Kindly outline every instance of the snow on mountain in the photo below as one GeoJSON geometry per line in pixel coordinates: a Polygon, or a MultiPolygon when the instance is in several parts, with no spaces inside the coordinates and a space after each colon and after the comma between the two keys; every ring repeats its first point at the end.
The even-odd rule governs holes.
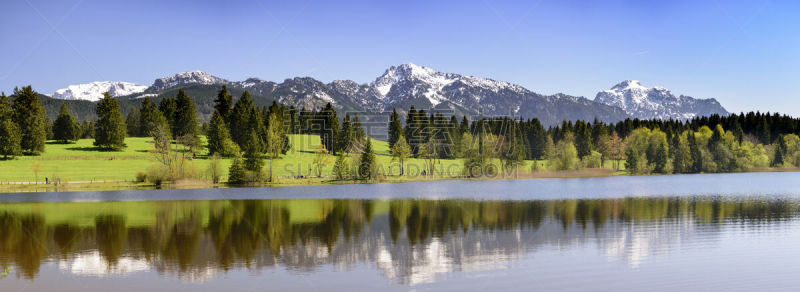
{"type": "Polygon", "coordinates": [[[479,102],[484,95],[480,94],[475,94],[468,97],[460,96],[459,100],[451,100],[455,93],[449,92],[459,87],[469,87],[475,90],[497,93],[503,90],[508,90],[517,94],[526,94],[530,92],[522,87],[505,82],[470,76],[464,76],[452,73],[442,73],[430,68],[410,63],[394,66],[386,70],[384,74],[368,85],[379,94],[375,97],[389,104],[398,103],[408,100],[422,97],[428,100],[433,107],[448,101],[455,102],[461,105],[472,102],[479,102]]]}
{"type": "Polygon", "coordinates": [[[564,120],[592,120],[596,118],[606,122],[614,122],[631,117],[646,119],[654,118],[667,119],[687,119],[697,116],[728,113],[715,99],[697,99],[687,96],[675,96],[667,89],[660,87],[649,88],[634,80],[627,80],[597,94],[594,100],[564,94],[542,95],[515,84],[486,78],[441,72],[411,63],[390,67],[372,82],[360,84],[351,80],[336,80],[327,84],[310,77],[289,78],[280,83],[254,78],[233,82],[199,71],[184,72],[167,77],[156,79],[150,87],[123,82],[98,82],[71,86],[53,93],[53,98],[99,100],[103,92],[108,91],[114,96],[126,96],[132,98],[170,94],[174,95],[173,89],[194,86],[192,97],[214,97],[222,84],[238,96],[246,89],[257,102],[268,104],[274,100],[301,109],[320,110],[329,102],[339,111],[386,112],[395,108],[402,113],[410,108],[450,112],[457,115],[480,116],[512,116],[526,118],[538,118],[544,125],[555,125],[564,120]]]}
{"type": "Polygon", "coordinates": [[[103,98],[103,93],[108,92],[112,97],[124,96],[143,92],[147,87],[147,86],[126,82],[99,81],[85,84],[71,85],[66,88],[56,90],[51,97],[56,99],[71,100],[82,100],[97,101],[103,98]]]}
{"type": "Polygon", "coordinates": [[[217,77],[205,72],[199,71],[191,71],[189,72],[182,72],[169,77],[160,78],[156,79],[150,88],[147,89],[148,92],[155,92],[179,86],[193,84],[211,85],[220,84],[225,84],[229,83],[227,80],[217,77]]]}
{"type": "Polygon", "coordinates": [[[621,108],[633,117],[643,119],[690,119],[696,116],[705,116],[713,114],[727,115],[729,113],[714,99],[698,99],[685,95],[676,96],[666,88],[656,86],[651,88],[646,87],[636,80],[625,80],[609,89],[600,92],[595,96],[595,101],[604,104],[621,108]]]}

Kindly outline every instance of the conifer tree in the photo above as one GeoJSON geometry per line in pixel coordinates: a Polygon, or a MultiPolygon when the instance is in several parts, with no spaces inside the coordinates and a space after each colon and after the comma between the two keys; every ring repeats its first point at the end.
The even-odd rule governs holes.
{"type": "Polygon", "coordinates": [[[166,118],[156,105],[149,97],[144,97],[141,107],[139,111],[139,128],[138,133],[142,136],[150,136],[154,129],[155,129],[159,126],[164,126],[164,130],[170,127],[166,118]]]}
{"type": "Polygon", "coordinates": [[[249,171],[251,175],[251,181],[256,181],[260,176],[264,164],[262,159],[263,145],[257,135],[255,130],[251,129],[250,134],[245,145],[245,169],[249,171]]]}
{"type": "Polygon", "coordinates": [[[639,159],[641,159],[640,155],[637,150],[633,147],[628,147],[627,151],[626,152],[626,160],[625,164],[626,170],[630,173],[637,173],[642,170],[638,169],[639,163],[639,159]]]}
{"type": "Polygon", "coordinates": [[[197,118],[196,106],[192,99],[187,95],[183,89],[180,89],[177,94],[176,99],[175,97],[176,109],[174,119],[174,126],[173,137],[182,137],[187,136],[194,140],[192,142],[197,143],[199,140],[200,130],[197,118]]]}
{"type": "Polygon", "coordinates": [[[54,135],[54,139],[59,141],[65,144],[71,141],[75,141],[79,139],[81,134],[80,126],[74,119],[67,108],[66,104],[62,104],[59,115],[54,122],[53,127],[54,135]]]}
{"type": "Polygon", "coordinates": [[[22,154],[22,149],[20,148],[21,138],[17,125],[10,119],[0,119],[0,153],[3,157],[3,159],[8,159],[10,155],[11,157],[22,154]]]}
{"type": "MultiPolygon", "coordinates": [[[[127,134],[130,137],[138,137],[143,135],[140,132],[140,116],[139,111],[134,107],[128,114],[126,118],[127,134]]],[[[54,126],[55,128],[55,123],[54,126]]]]}
{"type": "Polygon", "coordinates": [[[20,146],[21,142],[21,135],[18,126],[13,120],[13,113],[10,99],[4,93],[0,93],[0,154],[5,159],[21,154],[22,150],[20,146]]]}
{"type": "Polygon", "coordinates": [[[229,116],[230,122],[228,125],[232,140],[244,149],[250,134],[251,129],[253,129],[252,121],[258,119],[254,117],[256,110],[252,102],[249,92],[245,91],[240,98],[235,104],[229,116]]]}
{"type": "Polygon", "coordinates": [[[318,119],[322,121],[322,128],[320,131],[320,137],[323,145],[333,153],[337,153],[342,150],[338,147],[340,144],[336,142],[339,135],[340,130],[337,115],[335,111],[329,102],[325,107],[320,113],[320,118],[318,119]]]}
{"type": "Polygon", "coordinates": [[[17,125],[21,138],[20,148],[26,153],[35,155],[45,151],[45,142],[47,138],[47,128],[48,120],[38,97],[38,93],[33,90],[31,86],[27,86],[20,89],[15,88],[14,92],[15,98],[13,104],[14,121],[17,125]]]}
{"type": "Polygon", "coordinates": [[[352,150],[350,146],[353,144],[353,138],[354,138],[351,120],[349,115],[347,112],[343,120],[338,140],[340,144],[338,148],[347,153],[351,152],[352,150]]]}
{"type": "Polygon", "coordinates": [[[459,131],[461,135],[462,135],[469,132],[470,131],[469,126],[469,122],[466,115],[464,115],[459,126],[459,131]]]}
{"type": "Polygon", "coordinates": [[[209,156],[217,153],[223,156],[230,156],[236,153],[227,126],[222,115],[215,109],[210,122],[207,134],[207,146],[209,150],[209,156]]]}
{"type": "Polygon", "coordinates": [[[351,125],[353,136],[353,140],[357,142],[359,144],[363,144],[364,140],[367,138],[366,135],[365,130],[357,114],[355,114],[351,125]]]}
{"type": "Polygon", "coordinates": [[[541,124],[538,119],[534,119],[530,121],[531,129],[528,136],[529,138],[531,149],[530,157],[533,159],[541,159],[545,158],[545,151],[547,140],[547,133],[544,128],[541,124]]]}
{"type": "Polygon", "coordinates": [[[666,145],[666,143],[660,143],[656,151],[655,158],[655,167],[654,171],[658,173],[666,173],[667,171],[668,155],[666,145]]]}
{"type": "Polygon", "coordinates": [[[362,179],[369,180],[377,178],[377,168],[375,155],[372,148],[372,144],[370,140],[367,140],[364,149],[361,156],[359,168],[359,175],[362,179]]]}
{"type": "Polygon", "coordinates": [[[403,130],[399,115],[394,108],[393,111],[389,118],[388,133],[388,138],[389,148],[392,149],[394,145],[399,139],[399,137],[403,135],[403,130]]]}
{"type": "Polygon", "coordinates": [[[94,145],[99,147],[108,149],[119,150],[126,147],[124,141],[127,129],[116,98],[111,97],[106,91],[103,98],[98,102],[96,110],[98,119],[95,125],[95,140],[94,145]]]}
{"type": "Polygon", "coordinates": [[[787,149],[787,145],[785,140],[783,137],[779,137],[778,142],[775,148],[775,151],[773,161],[771,162],[771,166],[776,167],[780,167],[784,165],[785,160],[784,156],[786,155],[787,149]]]}
{"type": "Polygon", "coordinates": [[[237,155],[233,160],[231,165],[229,169],[228,183],[233,184],[242,184],[247,182],[247,171],[240,155],[237,155]]]}
{"type": "Polygon", "coordinates": [[[229,114],[233,105],[233,99],[232,95],[228,92],[227,88],[224,84],[217,94],[217,98],[214,101],[215,104],[214,107],[220,114],[223,119],[226,123],[229,122],[228,117],[229,119],[229,114]]]}
{"type": "Polygon", "coordinates": [[[173,135],[174,138],[176,132],[175,125],[175,118],[177,110],[177,104],[175,98],[165,98],[161,100],[159,106],[159,110],[165,118],[170,127],[170,131],[173,135]]]}
{"type": "Polygon", "coordinates": [[[759,123],[757,127],[757,134],[760,141],[762,143],[766,145],[771,143],[771,135],[770,126],[768,122],[765,114],[762,118],[759,123]]]}
{"type": "Polygon", "coordinates": [[[575,146],[578,152],[578,157],[582,158],[590,154],[592,150],[591,137],[591,132],[583,121],[577,121],[575,127],[575,146]]]}

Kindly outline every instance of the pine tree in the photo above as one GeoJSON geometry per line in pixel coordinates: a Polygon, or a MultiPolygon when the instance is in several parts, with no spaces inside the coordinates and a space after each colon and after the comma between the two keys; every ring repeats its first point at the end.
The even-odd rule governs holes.
{"type": "Polygon", "coordinates": [[[65,144],[71,141],[76,141],[80,138],[81,132],[80,126],[74,119],[67,108],[66,104],[62,104],[59,115],[54,122],[53,127],[54,135],[54,139],[60,141],[65,144]]]}
{"type": "Polygon", "coordinates": [[[21,138],[20,148],[26,153],[35,155],[45,151],[45,142],[47,138],[47,128],[48,120],[38,97],[38,93],[33,90],[31,86],[27,86],[20,89],[15,88],[14,93],[16,97],[13,103],[14,121],[17,125],[21,138]]]}
{"type": "Polygon", "coordinates": [[[576,122],[575,146],[578,152],[578,157],[582,158],[590,154],[592,150],[591,137],[591,132],[583,121],[576,122]]]}
{"type": "Polygon", "coordinates": [[[0,93],[0,154],[5,159],[21,154],[22,150],[20,146],[21,142],[21,135],[18,126],[13,120],[13,115],[11,102],[4,93],[0,93]]]}
{"type": "Polygon", "coordinates": [[[337,147],[341,150],[348,153],[352,151],[351,146],[353,142],[354,135],[353,134],[352,125],[350,117],[348,113],[346,113],[344,118],[342,122],[340,133],[338,139],[340,145],[337,147]]]}
{"type": "Polygon", "coordinates": [[[339,124],[336,112],[335,111],[329,102],[325,107],[320,113],[320,119],[323,123],[320,132],[320,137],[323,145],[333,153],[338,153],[343,150],[338,148],[339,144],[336,139],[339,137],[339,124]]]}
{"type": "Polygon", "coordinates": [[[241,157],[238,154],[233,160],[231,165],[229,169],[228,183],[233,184],[242,184],[247,182],[247,171],[241,157]]]}
{"type": "Polygon", "coordinates": [[[242,148],[244,149],[246,145],[248,137],[252,128],[252,121],[256,119],[253,115],[255,114],[256,110],[252,102],[249,92],[245,91],[240,98],[235,104],[229,116],[230,121],[228,125],[232,140],[242,148]]]}
{"type": "Polygon", "coordinates": [[[176,110],[174,118],[173,135],[175,137],[182,137],[187,136],[194,140],[193,142],[195,143],[199,142],[200,130],[197,118],[196,106],[192,99],[187,95],[183,89],[180,89],[177,94],[176,99],[176,110]]]}
{"type": "Polygon", "coordinates": [[[770,126],[767,120],[766,115],[764,116],[763,116],[758,125],[757,132],[758,138],[761,143],[766,145],[771,143],[771,135],[770,126]]]}
{"type": "Polygon", "coordinates": [[[364,140],[367,138],[366,135],[365,130],[356,113],[352,121],[351,129],[352,127],[353,139],[354,141],[359,144],[363,144],[364,140]]]}
{"type": "Polygon", "coordinates": [[[530,121],[531,132],[530,130],[528,137],[531,148],[530,158],[535,159],[533,160],[546,158],[545,157],[546,152],[545,152],[547,141],[547,132],[541,124],[538,119],[534,119],[530,121]]]}
{"type": "Polygon", "coordinates": [[[399,137],[403,136],[403,130],[402,125],[400,121],[399,115],[394,108],[392,114],[390,115],[388,129],[388,138],[389,148],[392,149],[395,143],[398,141],[399,137]]]}
{"type": "Polygon", "coordinates": [[[209,150],[209,156],[217,153],[223,156],[230,156],[235,154],[234,145],[232,141],[226,124],[222,115],[215,108],[214,114],[213,112],[207,135],[207,146],[209,150]]]}
{"type": "Polygon", "coordinates": [[[787,145],[785,140],[784,137],[779,137],[778,142],[775,148],[775,152],[773,160],[770,165],[774,167],[779,167],[783,166],[785,161],[784,157],[785,157],[787,150],[787,145]]]}
{"type": "Polygon", "coordinates": [[[625,164],[626,170],[630,173],[637,173],[642,170],[638,169],[639,163],[639,159],[641,159],[640,154],[633,148],[635,147],[628,147],[627,151],[626,152],[626,160],[625,164]]]}
{"type": "Polygon", "coordinates": [[[668,155],[666,145],[665,143],[660,143],[657,149],[654,164],[655,162],[655,167],[654,171],[658,173],[666,173],[667,171],[668,155]]]}
{"type": "Polygon", "coordinates": [[[141,107],[139,111],[139,128],[138,133],[142,136],[151,136],[152,131],[159,126],[166,127],[163,129],[169,128],[168,122],[166,118],[156,105],[149,97],[144,97],[141,107]]]}
{"type": "Polygon", "coordinates": [[[251,181],[255,181],[259,178],[263,168],[263,157],[262,159],[263,146],[255,131],[251,129],[250,134],[245,147],[245,169],[249,171],[251,175],[251,181]]]}
{"type": "Polygon", "coordinates": [[[98,102],[96,110],[98,119],[95,125],[95,140],[94,145],[99,147],[108,149],[119,150],[126,147],[124,140],[126,136],[126,127],[125,122],[121,113],[117,99],[112,97],[106,92],[103,99],[98,102]]]}
{"type": "Polygon", "coordinates": [[[362,179],[369,180],[377,178],[377,168],[375,155],[372,148],[372,144],[370,140],[368,140],[365,145],[363,152],[361,156],[359,168],[359,175],[362,179]]]}
{"type": "Polygon", "coordinates": [[[217,94],[217,98],[214,101],[214,108],[218,111],[225,122],[229,122],[229,114],[233,105],[233,99],[232,95],[228,92],[227,88],[224,84],[221,89],[217,94]]]}
{"type": "Polygon", "coordinates": [[[22,154],[22,149],[20,148],[21,138],[17,125],[10,119],[0,119],[0,153],[3,157],[3,159],[8,159],[10,155],[11,157],[22,154]]]}
{"type": "Polygon", "coordinates": [[[459,131],[461,135],[463,135],[469,132],[470,132],[469,123],[469,121],[466,115],[464,115],[459,125],[459,131]]]}
{"type": "MultiPolygon", "coordinates": [[[[139,111],[134,107],[128,114],[126,118],[127,134],[130,137],[138,137],[144,135],[140,131],[140,115],[139,111]]],[[[54,126],[55,128],[55,123],[54,126]]]]}
{"type": "Polygon", "coordinates": [[[159,110],[165,118],[167,122],[170,127],[170,132],[173,134],[173,138],[177,136],[174,135],[176,133],[175,124],[175,118],[177,110],[177,104],[175,98],[163,98],[159,104],[159,110]]]}

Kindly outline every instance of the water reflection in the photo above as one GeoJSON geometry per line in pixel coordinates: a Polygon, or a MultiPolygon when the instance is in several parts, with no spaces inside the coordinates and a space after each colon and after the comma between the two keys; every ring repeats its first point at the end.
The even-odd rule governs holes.
{"type": "Polygon", "coordinates": [[[429,200],[267,200],[58,203],[22,203],[0,204],[0,267],[13,267],[18,278],[35,279],[44,263],[54,263],[63,272],[80,275],[110,276],[147,271],[191,281],[204,281],[232,269],[260,270],[269,267],[285,268],[299,273],[312,272],[325,264],[342,271],[364,263],[378,269],[394,283],[411,284],[430,282],[447,273],[499,268],[540,248],[568,249],[588,245],[595,246],[609,257],[636,267],[649,257],[667,253],[696,235],[712,239],[727,228],[757,228],[774,225],[797,218],[800,207],[795,199],[698,197],[515,201],[429,200]]]}

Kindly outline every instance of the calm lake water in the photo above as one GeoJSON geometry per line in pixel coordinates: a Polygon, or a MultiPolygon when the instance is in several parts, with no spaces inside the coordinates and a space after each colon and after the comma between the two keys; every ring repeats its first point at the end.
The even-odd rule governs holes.
{"type": "Polygon", "coordinates": [[[690,175],[500,181],[455,181],[301,187],[19,194],[0,194],[0,286],[2,291],[133,291],[180,290],[190,291],[309,290],[342,291],[365,290],[541,290],[552,291],[599,290],[673,291],[680,290],[715,291],[800,291],[800,173],[751,173],[739,174],[690,175]]]}

